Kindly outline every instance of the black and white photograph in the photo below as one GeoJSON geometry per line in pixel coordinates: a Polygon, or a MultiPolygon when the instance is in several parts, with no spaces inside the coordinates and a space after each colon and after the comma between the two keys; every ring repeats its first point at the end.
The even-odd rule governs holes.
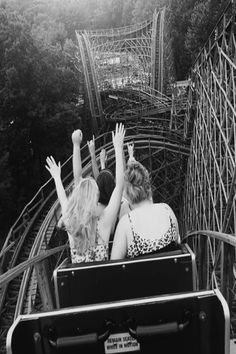
{"type": "Polygon", "coordinates": [[[236,0],[0,0],[0,338],[0,354],[174,354],[236,354],[236,0]]]}

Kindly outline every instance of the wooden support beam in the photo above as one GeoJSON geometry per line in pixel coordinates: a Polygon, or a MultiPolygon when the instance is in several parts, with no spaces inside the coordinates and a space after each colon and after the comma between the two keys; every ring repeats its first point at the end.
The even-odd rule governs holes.
{"type": "Polygon", "coordinates": [[[40,294],[43,307],[42,310],[45,311],[49,311],[53,309],[54,309],[54,303],[52,287],[49,276],[48,264],[48,260],[46,258],[44,261],[40,262],[35,265],[35,270],[40,294]]]}

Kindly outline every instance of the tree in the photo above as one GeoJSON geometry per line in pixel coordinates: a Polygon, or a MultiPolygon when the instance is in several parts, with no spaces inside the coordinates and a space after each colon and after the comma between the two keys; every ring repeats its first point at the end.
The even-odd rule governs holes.
{"type": "Polygon", "coordinates": [[[216,23],[222,8],[223,2],[219,0],[203,0],[197,3],[196,3],[194,7],[191,15],[190,22],[186,35],[185,46],[187,50],[190,54],[192,61],[193,62],[196,58],[199,52],[205,43],[214,27],[216,23]]]}
{"type": "Polygon", "coordinates": [[[135,3],[135,4],[133,12],[133,18],[132,22],[135,23],[144,21],[149,19],[152,18],[154,11],[156,8],[158,9],[164,6],[169,2],[165,0],[149,0],[145,1],[141,0],[137,0],[135,3]]]}
{"type": "MultiPolygon", "coordinates": [[[[3,8],[0,11],[0,51],[1,55],[0,64],[0,122],[1,132],[5,139],[0,141],[5,158],[0,162],[7,171],[0,182],[6,185],[6,180],[14,198],[14,207],[11,213],[19,212],[32,195],[48,176],[45,171],[44,164],[46,155],[54,152],[57,159],[64,160],[71,154],[70,135],[74,126],[80,124],[77,105],[78,83],[77,71],[74,66],[70,55],[74,48],[72,43],[61,39],[60,33],[61,26],[57,25],[52,28],[51,35],[45,39],[45,32],[41,22],[37,32],[33,32],[23,17],[3,8]],[[70,48],[70,53],[65,52],[64,47],[70,48]]],[[[0,200],[2,201],[6,199],[2,194],[0,200]]],[[[0,194],[4,190],[0,188],[0,194]]]]}
{"type": "Polygon", "coordinates": [[[206,40],[209,27],[209,23],[206,21],[209,16],[210,4],[210,0],[205,0],[207,1],[201,1],[200,3],[196,3],[191,14],[189,27],[187,31],[185,43],[185,47],[189,52],[193,61],[197,54],[200,50],[206,40]]]}
{"type": "Polygon", "coordinates": [[[186,76],[191,66],[191,57],[188,51],[185,46],[185,38],[190,24],[191,14],[196,0],[181,0],[183,1],[176,0],[172,0],[170,5],[171,23],[170,25],[171,29],[171,34],[173,42],[173,48],[175,67],[175,71],[177,76],[177,80],[183,80],[186,76]]]}
{"type": "Polygon", "coordinates": [[[121,19],[121,22],[123,26],[127,26],[131,24],[133,19],[133,12],[136,0],[127,0],[126,2],[125,0],[123,7],[123,11],[121,19]]]}

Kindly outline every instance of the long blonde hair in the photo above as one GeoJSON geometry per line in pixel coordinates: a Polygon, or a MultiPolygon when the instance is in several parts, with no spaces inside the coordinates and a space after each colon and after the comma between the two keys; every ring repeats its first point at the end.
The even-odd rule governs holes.
{"type": "Polygon", "coordinates": [[[60,220],[58,225],[60,228],[63,224],[68,233],[71,235],[74,241],[74,244],[80,255],[88,248],[96,243],[96,230],[97,216],[96,214],[97,204],[99,196],[99,192],[97,184],[95,180],[91,178],[83,178],[75,188],[71,194],[68,199],[68,205],[66,211],[60,220]]]}

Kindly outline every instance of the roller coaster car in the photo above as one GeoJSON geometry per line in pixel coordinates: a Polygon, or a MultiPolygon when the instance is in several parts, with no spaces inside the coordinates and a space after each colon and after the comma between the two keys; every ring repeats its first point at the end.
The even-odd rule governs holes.
{"type": "Polygon", "coordinates": [[[92,263],[61,265],[54,272],[54,279],[57,308],[76,306],[130,299],[148,296],[192,291],[196,291],[195,276],[195,256],[187,244],[173,246],[171,251],[158,253],[150,255],[120,261],[92,262],[92,263]]]}
{"type": "Polygon", "coordinates": [[[226,301],[218,290],[205,291],[166,295],[127,300],[68,308],[43,313],[19,316],[8,332],[7,339],[7,354],[52,354],[56,353],[67,354],[103,354],[128,353],[132,352],[145,354],[160,353],[171,354],[175,353],[188,354],[229,354],[229,311],[226,301]]]}

